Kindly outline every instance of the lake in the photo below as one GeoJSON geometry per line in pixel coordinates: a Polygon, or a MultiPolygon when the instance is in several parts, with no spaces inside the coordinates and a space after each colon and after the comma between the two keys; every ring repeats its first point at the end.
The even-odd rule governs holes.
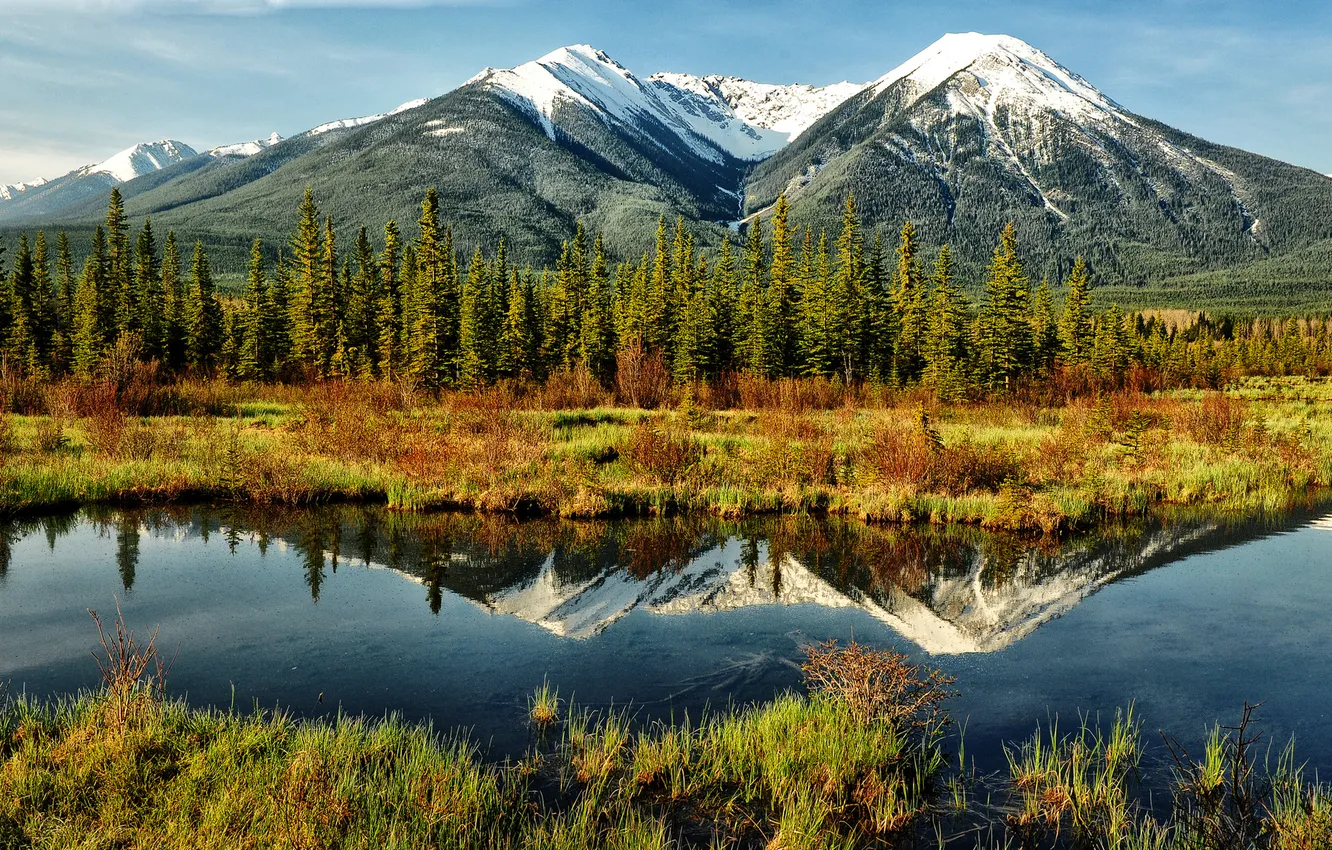
{"type": "Polygon", "coordinates": [[[1279,745],[1296,735],[1299,756],[1325,775],[1332,773],[1332,719],[1327,698],[1332,642],[1332,506],[1314,506],[1277,518],[1242,520],[1187,516],[1131,523],[1059,543],[992,534],[971,528],[876,527],[834,519],[768,518],[732,523],[706,518],[664,518],[588,523],[451,515],[413,516],[373,508],[89,510],[74,514],[0,523],[0,683],[43,697],[97,686],[96,633],[86,608],[113,619],[116,602],[140,635],[159,628],[161,646],[176,657],[168,686],[194,704],[243,709],[280,706],[300,715],[395,713],[473,732],[493,759],[522,753],[527,696],[545,680],[586,707],[629,706],[643,719],[681,717],[798,688],[803,645],[833,638],[894,647],[955,677],[960,694],[950,708],[966,725],[966,750],[984,771],[1003,766],[1001,742],[1025,737],[1050,717],[1073,726],[1080,712],[1108,718],[1132,701],[1149,740],[1161,729],[1193,742],[1213,723],[1237,721],[1243,700],[1264,703],[1258,714],[1267,739],[1279,745]]]}

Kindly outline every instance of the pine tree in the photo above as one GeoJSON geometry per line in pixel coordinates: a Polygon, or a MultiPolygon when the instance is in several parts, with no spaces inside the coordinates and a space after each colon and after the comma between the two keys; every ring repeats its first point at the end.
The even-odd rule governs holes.
{"type": "Polygon", "coordinates": [[[1112,306],[1095,321],[1093,342],[1089,357],[1093,373],[1104,382],[1111,384],[1117,384],[1123,371],[1128,365],[1129,355],[1122,313],[1117,305],[1112,306]]]}
{"type": "Polygon", "coordinates": [[[914,382],[919,376],[923,361],[921,349],[925,334],[927,293],[925,289],[921,264],[918,257],[919,248],[914,225],[909,219],[901,229],[897,268],[893,276],[892,295],[897,332],[894,350],[894,377],[897,383],[904,385],[914,382]]]}
{"type": "Polygon", "coordinates": [[[135,284],[138,309],[137,327],[141,336],[143,356],[149,359],[164,360],[166,355],[167,319],[165,308],[165,296],[155,240],[150,220],[146,219],[137,239],[135,254],[135,284]]]}
{"type": "Polygon", "coordinates": [[[63,371],[69,369],[72,353],[73,321],[76,285],[76,276],[67,233],[62,229],[57,235],[55,293],[53,307],[55,317],[52,342],[52,361],[63,371]]]}
{"type": "Polygon", "coordinates": [[[864,250],[854,196],[848,195],[843,214],[843,228],[837,244],[836,272],[834,277],[832,297],[835,307],[834,345],[840,371],[847,385],[861,376],[862,346],[868,330],[867,306],[864,285],[864,250]]]}
{"type": "Polygon", "coordinates": [[[672,327],[670,312],[671,256],[664,216],[658,220],[655,251],[650,280],[645,300],[643,338],[644,347],[650,351],[663,351],[669,346],[672,327]]]}
{"type": "Polygon", "coordinates": [[[109,340],[103,310],[107,263],[105,231],[100,225],[95,229],[92,252],[85,263],[81,280],[75,298],[72,345],[72,359],[75,371],[82,376],[90,376],[99,364],[109,340]]]}
{"type": "Polygon", "coordinates": [[[38,340],[41,320],[38,314],[39,304],[34,303],[35,286],[34,263],[27,232],[20,234],[18,249],[8,283],[0,312],[0,329],[8,323],[8,332],[3,342],[3,349],[8,359],[20,366],[27,375],[41,375],[45,370],[38,340]]]}
{"type": "Polygon", "coordinates": [[[504,370],[514,377],[539,377],[541,373],[540,366],[540,347],[539,320],[532,272],[529,268],[520,278],[516,277],[510,288],[510,298],[501,343],[504,359],[504,370]]]}
{"type": "Polygon", "coordinates": [[[969,316],[965,298],[954,280],[953,263],[949,246],[945,244],[941,249],[936,262],[932,281],[933,289],[929,304],[926,334],[922,351],[925,362],[923,381],[941,401],[954,401],[965,395],[969,316]]]}
{"type": "Polygon", "coordinates": [[[138,305],[132,281],[132,261],[129,237],[129,229],[119,188],[112,187],[106,219],[106,232],[108,257],[102,294],[103,326],[109,329],[108,342],[113,342],[118,335],[137,331],[138,305]]]}
{"type": "Polygon", "coordinates": [[[445,244],[441,237],[437,193],[431,189],[422,204],[422,214],[419,221],[420,233],[411,257],[410,276],[404,263],[404,283],[410,283],[404,297],[404,330],[406,345],[405,373],[430,388],[439,387],[445,378],[445,331],[440,302],[442,292],[447,286],[448,267],[445,256],[445,244]]]}
{"type": "Polygon", "coordinates": [[[38,353],[40,361],[40,374],[48,376],[56,373],[60,364],[55,360],[58,335],[57,294],[52,280],[45,231],[37,230],[33,259],[33,312],[36,329],[38,353]]]}
{"type": "Polygon", "coordinates": [[[395,221],[391,220],[385,225],[385,247],[379,258],[380,281],[375,325],[378,374],[387,379],[393,379],[401,371],[403,358],[401,345],[402,323],[402,294],[400,286],[400,235],[395,221]]]}
{"type": "Polygon", "coordinates": [[[203,372],[210,370],[217,364],[217,358],[224,341],[224,319],[221,307],[216,297],[209,261],[202,242],[198,240],[195,244],[191,266],[192,279],[186,298],[185,318],[187,359],[190,366],[203,372]]]}
{"type": "Polygon", "coordinates": [[[585,296],[581,328],[581,359],[590,371],[603,383],[610,382],[615,366],[615,328],[612,313],[614,294],[608,270],[608,263],[602,238],[599,233],[593,247],[593,257],[585,296]]]}
{"type": "Polygon", "coordinates": [[[761,376],[773,376],[781,369],[769,305],[766,256],[762,219],[756,218],[749,224],[747,241],[743,257],[742,281],[739,294],[737,332],[737,357],[741,367],[761,376]]]}
{"type": "Polygon", "coordinates": [[[1067,291],[1058,330],[1061,347],[1062,362],[1073,365],[1088,361],[1093,340],[1092,318],[1090,310],[1091,295],[1089,289],[1090,284],[1085,262],[1082,257],[1078,257],[1065,284],[1067,291]]]}
{"type": "Polygon", "coordinates": [[[728,234],[723,239],[709,289],[710,309],[713,320],[714,351],[713,375],[736,369],[738,286],[736,260],[728,234]]]}
{"type": "Polygon", "coordinates": [[[233,331],[236,338],[235,375],[244,380],[261,380],[267,377],[267,369],[271,357],[268,346],[266,320],[269,308],[266,274],[261,240],[256,239],[252,244],[247,280],[241,308],[233,315],[233,331]]]}
{"type": "Polygon", "coordinates": [[[292,341],[290,285],[290,265],[280,251],[268,289],[262,321],[262,335],[267,340],[268,350],[267,360],[262,367],[263,373],[275,377],[281,375],[292,359],[292,341]]]}
{"type": "Polygon", "coordinates": [[[836,373],[841,365],[837,330],[840,318],[827,243],[826,234],[821,234],[816,254],[810,252],[810,238],[807,233],[801,266],[802,295],[800,318],[800,351],[804,374],[812,376],[830,376],[836,373]]]}
{"type": "Polygon", "coordinates": [[[1033,339],[1035,366],[1040,369],[1049,369],[1053,366],[1060,347],[1057,321],[1054,314],[1053,296],[1047,279],[1042,279],[1041,284],[1033,291],[1030,316],[1033,339]]]}
{"type": "Polygon", "coordinates": [[[1010,222],[1004,229],[990,265],[985,285],[986,299],[979,314],[977,342],[985,375],[991,385],[1011,389],[1014,383],[1032,363],[1034,346],[1031,327],[1027,314],[1030,303],[1028,282],[1017,255],[1015,226],[1010,222]]]}
{"type": "Polygon", "coordinates": [[[490,327],[488,287],[489,271],[484,257],[479,247],[474,252],[463,289],[460,307],[460,340],[458,366],[458,385],[464,388],[473,389],[489,384],[493,376],[492,372],[494,340],[489,338],[488,331],[490,327]]]}
{"type": "Polygon", "coordinates": [[[377,307],[380,297],[381,275],[366,229],[361,227],[353,248],[354,268],[349,276],[341,325],[341,347],[344,353],[345,367],[349,376],[368,378],[375,374],[378,355],[377,307]]]}
{"type": "Polygon", "coordinates": [[[164,345],[166,361],[170,368],[178,371],[184,368],[187,362],[186,288],[182,272],[182,262],[174,231],[168,231],[163,250],[161,269],[161,278],[165,304],[165,322],[164,345]]]}
{"type": "Polygon", "coordinates": [[[794,248],[795,231],[789,225],[789,203],[783,193],[775,203],[772,221],[772,255],[768,287],[766,293],[766,321],[770,329],[770,353],[773,368],[778,375],[787,376],[797,374],[799,367],[800,331],[798,325],[800,293],[795,267],[794,248]]]}
{"type": "Polygon", "coordinates": [[[865,367],[871,377],[878,381],[884,382],[892,380],[895,349],[899,326],[887,275],[884,267],[882,234],[876,233],[866,260],[865,282],[868,322],[864,353],[865,367]]]}

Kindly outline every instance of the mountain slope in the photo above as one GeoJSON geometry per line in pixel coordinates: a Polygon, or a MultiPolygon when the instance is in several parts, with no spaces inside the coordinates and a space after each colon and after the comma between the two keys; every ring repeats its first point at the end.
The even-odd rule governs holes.
{"type": "Polygon", "coordinates": [[[1314,172],[1210,143],[1131,113],[1054,60],[1015,38],[972,34],[949,35],[859,92],[806,131],[798,140],[757,167],[747,186],[746,211],[763,210],[784,190],[792,199],[795,219],[832,226],[847,192],[854,192],[868,225],[892,228],[911,217],[927,243],[949,242],[973,268],[984,262],[1002,224],[1013,219],[1039,273],[1060,274],[1074,253],[1088,256],[1102,279],[1136,284],[1202,269],[1241,264],[1305,246],[1332,234],[1332,188],[1314,172]]]}

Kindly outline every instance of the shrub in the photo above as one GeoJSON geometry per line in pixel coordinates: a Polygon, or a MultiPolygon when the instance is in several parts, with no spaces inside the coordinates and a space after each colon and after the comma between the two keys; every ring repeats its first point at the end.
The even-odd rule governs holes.
{"type": "Polygon", "coordinates": [[[1189,435],[1194,441],[1206,446],[1234,448],[1239,443],[1249,411],[1244,400],[1221,393],[1207,393],[1199,405],[1185,408],[1176,424],[1178,429],[1189,435]]]}
{"type": "Polygon", "coordinates": [[[616,357],[617,364],[616,381],[616,398],[622,404],[644,409],[653,409],[661,405],[669,394],[670,376],[659,352],[646,353],[641,343],[635,342],[621,348],[616,357]]]}
{"type": "Polygon", "coordinates": [[[654,428],[644,421],[634,428],[620,453],[628,466],[636,472],[654,477],[673,487],[704,455],[703,447],[687,435],[678,435],[661,428],[654,428]]]}
{"type": "Polygon", "coordinates": [[[806,661],[801,667],[807,686],[812,693],[825,695],[844,702],[867,722],[884,722],[915,740],[931,740],[951,721],[941,704],[953,695],[954,679],[939,671],[908,663],[908,656],[891,650],[880,650],[852,641],[842,647],[836,639],[805,647],[806,661]]]}

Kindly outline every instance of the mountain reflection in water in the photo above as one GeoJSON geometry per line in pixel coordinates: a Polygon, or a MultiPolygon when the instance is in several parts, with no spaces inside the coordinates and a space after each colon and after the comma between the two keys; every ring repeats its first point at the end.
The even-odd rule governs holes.
{"type": "Polygon", "coordinates": [[[519,618],[566,639],[591,639],[633,611],[669,616],[777,605],[806,605],[861,609],[931,655],[995,652],[1025,637],[1111,581],[1147,571],[1187,555],[1310,523],[1313,514],[1298,511],[1276,520],[1225,521],[1197,516],[1129,523],[1064,542],[1026,539],[964,527],[871,526],[852,521],[791,516],[728,522],[706,517],[665,517],[596,523],[538,520],[521,522],[475,515],[408,515],[372,508],[330,507],[315,509],[169,509],[138,511],[92,509],[83,513],[0,524],[0,602],[17,540],[43,533],[52,549],[83,523],[92,523],[103,538],[113,538],[122,587],[132,592],[142,537],[184,540],[220,536],[232,551],[251,546],[263,555],[272,547],[299,554],[313,602],[340,568],[386,568],[423,585],[430,610],[438,614],[445,594],[453,594],[493,613],[519,618]]]}

